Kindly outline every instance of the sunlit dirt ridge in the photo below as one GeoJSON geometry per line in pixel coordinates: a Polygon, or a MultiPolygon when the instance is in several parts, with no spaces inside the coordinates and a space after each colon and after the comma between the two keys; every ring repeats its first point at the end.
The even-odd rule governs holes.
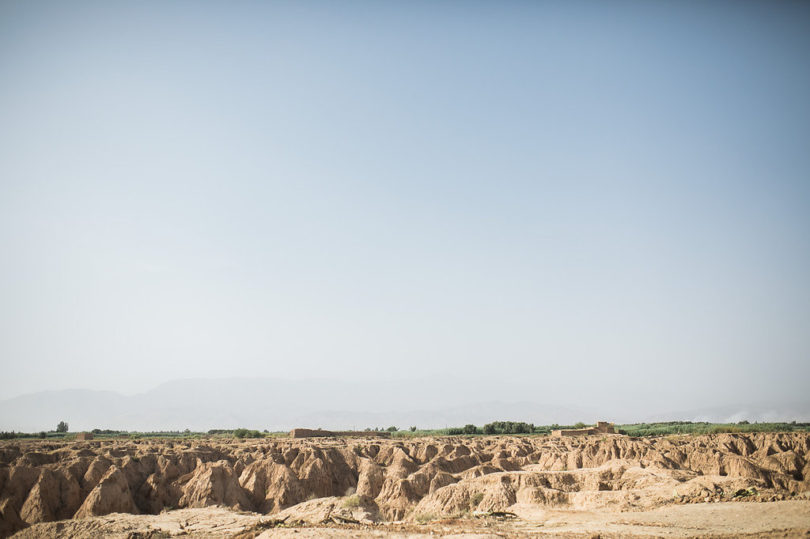
{"type": "Polygon", "coordinates": [[[33,523],[108,514],[113,512],[157,514],[164,509],[218,505],[269,514],[286,514],[351,506],[353,516],[368,521],[418,520],[422,515],[453,516],[476,511],[506,510],[515,503],[579,509],[612,508],[624,510],[645,509],[662,505],[719,500],[768,500],[789,498],[810,491],[809,433],[785,434],[731,434],[653,438],[630,438],[616,435],[582,438],[516,437],[424,438],[410,440],[316,439],[303,440],[283,439],[230,442],[210,440],[177,441],[155,440],[60,442],[6,442],[0,445],[0,535],[6,536],[33,523]]]}

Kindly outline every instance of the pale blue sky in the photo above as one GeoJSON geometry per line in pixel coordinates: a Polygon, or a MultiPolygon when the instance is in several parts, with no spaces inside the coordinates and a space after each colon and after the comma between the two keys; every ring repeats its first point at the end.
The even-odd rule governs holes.
{"type": "Polygon", "coordinates": [[[455,375],[533,378],[545,398],[596,401],[617,394],[650,406],[681,408],[704,398],[802,399],[810,376],[810,2],[50,2],[1,1],[0,12],[0,322],[1,399],[35,390],[78,387],[136,392],[175,377],[249,375],[289,377],[381,378],[455,375]]]}

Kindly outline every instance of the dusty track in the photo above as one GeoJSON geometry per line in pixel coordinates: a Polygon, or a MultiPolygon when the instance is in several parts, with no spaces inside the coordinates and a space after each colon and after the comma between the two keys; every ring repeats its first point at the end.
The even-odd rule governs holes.
{"type": "MultiPolygon", "coordinates": [[[[378,531],[397,532],[388,522],[404,521],[402,533],[416,533],[426,521],[461,531],[482,531],[504,525],[503,533],[537,533],[552,530],[555,512],[583,515],[605,526],[622,526],[621,521],[609,522],[611,515],[628,519],[651,513],[659,523],[683,510],[688,518],[698,518],[696,502],[718,511],[731,511],[742,500],[768,501],[797,498],[784,515],[794,516],[790,529],[798,534],[810,502],[802,501],[810,490],[810,434],[759,434],[749,435],[686,436],[646,439],[608,436],[580,439],[553,439],[546,437],[428,438],[412,440],[266,440],[235,443],[211,441],[98,441],[67,443],[7,442],[0,445],[0,535],[7,535],[33,524],[66,519],[82,519],[114,513],[157,514],[166,509],[218,506],[267,515],[246,515],[254,521],[239,531],[269,526],[268,520],[286,519],[284,524],[337,526],[341,522],[344,530],[359,525],[365,534],[378,531]],[[477,512],[512,510],[520,517],[509,522],[471,518],[477,512]]],[[[57,524],[64,532],[99,520],[91,519],[57,524]]],[[[28,531],[49,535],[57,529],[39,525],[28,531]]],[[[779,529],[777,523],[750,530],[764,534],[779,529]]],[[[766,504],[758,512],[765,515],[785,505],[766,504]]],[[[579,533],[559,525],[554,533],[579,533]]]]}

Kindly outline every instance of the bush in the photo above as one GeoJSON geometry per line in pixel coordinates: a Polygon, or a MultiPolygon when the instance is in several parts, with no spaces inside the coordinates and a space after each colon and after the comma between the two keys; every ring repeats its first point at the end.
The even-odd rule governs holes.
{"type": "Polygon", "coordinates": [[[524,423],[526,422],[498,421],[500,422],[495,422],[484,425],[483,430],[483,434],[524,434],[533,433],[535,429],[535,425],[524,423]]]}
{"type": "Polygon", "coordinates": [[[463,429],[464,434],[475,434],[479,431],[478,430],[476,426],[472,424],[467,424],[463,429]]]}
{"type": "Polygon", "coordinates": [[[391,426],[386,429],[389,432],[397,432],[398,430],[399,429],[395,426],[391,426]]]}
{"type": "Polygon", "coordinates": [[[242,439],[247,438],[262,438],[265,436],[257,430],[251,430],[243,428],[240,428],[233,431],[234,437],[242,439]]]}
{"type": "Polygon", "coordinates": [[[57,426],[56,428],[56,432],[61,433],[67,433],[69,429],[69,427],[68,423],[64,421],[60,421],[57,426]]]}
{"type": "Polygon", "coordinates": [[[409,430],[412,432],[415,432],[417,429],[417,427],[415,426],[411,426],[409,430]]]}
{"type": "Polygon", "coordinates": [[[361,503],[360,497],[356,495],[352,495],[347,498],[343,501],[343,506],[346,508],[355,508],[360,507],[361,503]]]}
{"type": "Polygon", "coordinates": [[[714,433],[718,434],[723,433],[740,433],[744,431],[739,427],[733,426],[729,426],[717,425],[712,427],[709,431],[710,433],[714,433]]]}

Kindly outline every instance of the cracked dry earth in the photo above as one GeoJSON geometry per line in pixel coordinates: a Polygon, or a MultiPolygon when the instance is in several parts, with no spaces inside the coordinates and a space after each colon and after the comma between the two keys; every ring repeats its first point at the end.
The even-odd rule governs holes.
{"type": "Polygon", "coordinates": [[[611,435],[581,438],[519,437],[449,437],[402,440],[356,439],[270,439],[240,442],[215,440],[159,440],[63,442],[15,441],[0,443],[0,537],[167,537],[181,535],[216,537],[416,537],[429,534],[488,537],[543,535],[566,537],[691,537],[695,536],[810,537],[810,433],[793,434],[733,434],[639,438],[611,435]]]}

